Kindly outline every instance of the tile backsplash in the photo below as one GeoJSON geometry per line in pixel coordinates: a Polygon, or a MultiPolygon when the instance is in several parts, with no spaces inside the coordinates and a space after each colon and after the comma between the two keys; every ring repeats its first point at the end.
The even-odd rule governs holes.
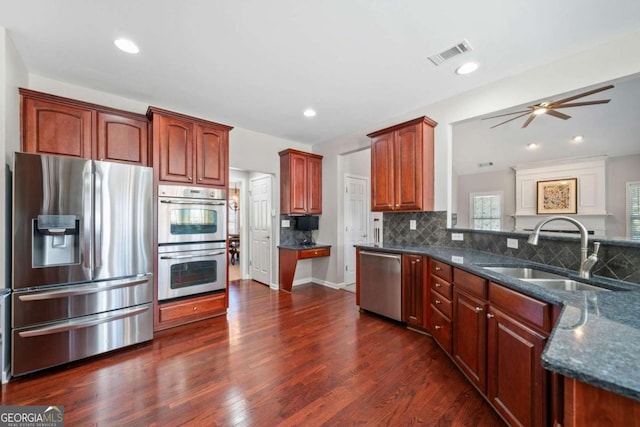
{"type": "MultiPolygon", "coordinates": [[[[383,235],[385,244],[406,245],[427,245],[470,248],[505,256],[552,265],[578,271],[580,263],[580,242],[567,240],[541,238],[537,246],[528,244],[523,234],[475,232],[467,230],[446,230],[446,211],[429,212],[387,213],[383,214],[383,235]],[[507,248],[507,237],[518,240],[518,249],[507,248]],[[451,241],[451,233],[463,233],[464,241],[451,241]],[[416,220],[416,230],[410,230],[410,220],[416,220]]],[[[596,275],[640,284],[640,247],[603,243],[598,254],[599,260],[591,272],[596,275]]],[[[591,242],[589,253],[594,249],[591,242]]],[[[591,237],[590,242],[598,240],[591,237]]]]}
{"type": "Polygon", "coordinates": [[[280,245],[290,245],[306,243],[314,241],[312,231],[303,231],[295,229],[295,225],[297,218],[296,216],[280,215],[280,221],[285,220],[290,220],[290,227],[280,227],[280,245]]]}

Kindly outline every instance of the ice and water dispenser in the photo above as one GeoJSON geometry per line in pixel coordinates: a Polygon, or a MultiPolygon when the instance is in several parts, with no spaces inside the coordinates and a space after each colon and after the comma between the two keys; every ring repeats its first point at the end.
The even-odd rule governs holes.
{"type": "Polygon", "coordinates": [[[37,219],[33,219],[32,232],[32,263],[34,268],[63,265],[80,264],[80,220],[78,216],[74,215],[38,215],[37,219]]]}

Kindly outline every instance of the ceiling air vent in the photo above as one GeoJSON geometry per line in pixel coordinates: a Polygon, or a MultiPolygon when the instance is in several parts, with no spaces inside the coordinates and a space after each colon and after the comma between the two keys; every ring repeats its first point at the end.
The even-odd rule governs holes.
{"type": "Polygon", "coordinates": [[[431,56],[427,58],[437,66],[441,65],[444,62],[456,56],[471,50],[473,49],[465,39],[462,42],[440,53],[431,56]]]}

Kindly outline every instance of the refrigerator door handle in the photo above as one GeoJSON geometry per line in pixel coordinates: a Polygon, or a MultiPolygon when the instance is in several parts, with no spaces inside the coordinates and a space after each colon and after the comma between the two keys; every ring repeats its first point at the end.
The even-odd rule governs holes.
{"type": "Polygon", "coordinates": [[[92,267],[93,263],[92,239],[93,231],[93,225],[90,219],[93,215],[93,167],[91,162],[88,162],[83,171],[83,193],[82,202],[83,210],[82,227],[84,234],[83,239],[82,261],[83,269],[88,273],[87,277],[92,280],[93,276],[93,271],[92,267]]]}
{"type": "Polygon", "coordinates": [[[93,175],[95,191],[94,198],[94,208],[93,212],[94,224],[94,240],[93,244],[94,264],[94,271],[95,271],[102,266],[102,244],[103,222],[103,177],[102,170],[100,167],[96,167],[93,175]]]}
{"type": "Polygon", "coordinates": [[[127,287],[131,287],[148,282],[150,276],[145,278],[131,281],[118,281],[106,286],[99,286],[93,285],[84,287],[80,289],[72,289],[74,290],[65,289],[18,296],[18,300],[26,302],[46,300],[58,298],[62,298],[74,296],[85,295],[127,287]]]}
{"type": "Polygon", "coordinates": [[[18,333],[20,337],[25,338],[35,337],[54,334],[73,330],[86,328],[104,323],[135,316],[150,309],[148,305],[139,308],[123,310],[103,317],[86,320],[76,319],[65,322],[61,324],[54,325],[26,331],[22,331],[18,333]]]}

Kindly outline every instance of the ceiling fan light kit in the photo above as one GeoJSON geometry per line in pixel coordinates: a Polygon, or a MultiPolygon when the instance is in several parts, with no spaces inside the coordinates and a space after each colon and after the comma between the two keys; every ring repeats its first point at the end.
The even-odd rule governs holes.
{"type": "Polygon", "coordinates": [[[529,116],[522,125],[522,128],[525,128],[538,116],[546,114],[564,120],[572,117],[556,110],[558,109],[603,104],[610,102],[610,99],[578,102],[569,102],[581,98],[613,88],[613,84],[601,87],[556,101],[548,102],[544,102],[530,106],[525,110],[502,114],[484,118],[483,120],[509,116],[517,114],[517,116],[504,121],[493,126],[491,128],[500,126],[524,116],[529,116]]]}

